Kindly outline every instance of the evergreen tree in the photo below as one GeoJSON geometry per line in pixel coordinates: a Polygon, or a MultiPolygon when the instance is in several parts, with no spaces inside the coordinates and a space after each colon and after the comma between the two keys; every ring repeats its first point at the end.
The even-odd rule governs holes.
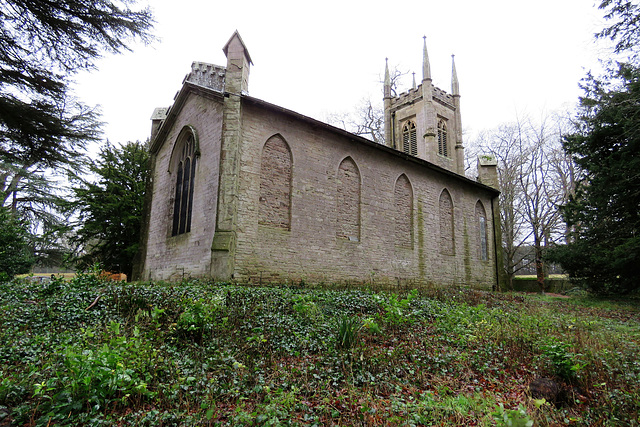
{"type": "Polygon", "coordinates": [[[76,234],[73,239],[78,246],[78,254],[76,258],[80,267],[86,267],[98,262],[108,271],[123,272],[130,278],[132,273],[133,261],[138,249],[145,189],[148,172],[148,163],[149,155],[145,144],[137,142],[130,142],[120,147],[108,145],[101,150],[98,160],[92,163],[89,169],[98,179],[94,182],[75,176],[74,199],[69,205],[78,215],[76,234]]]}
{"type": "Polygon", "coordinates": [[[27,273],[35,261],[28,243],[28,236],[26,228],[18,223],[15,218],[7,208],[0,206],[0,280],[5,280],[13,278],[17,274],[27,273]]]}
{"type": "Polygon", "coordinates": [[[640,187],[640,68],[627,64],[619,64],[618,70],[613,74],[602,79],[590,78],[586,87],[586,95],[581,101],[580,130],[565,140],[565,148],[583,171],[585,178],[579,184],[576,194],[564,208],[565,219],[570,227],[570,243],[563,247],[556,248],[550,255],[551,259],[560,262],[572,277],[583,279],[585,284],[596,292],[607,293],[622,293],[640,288],[640,187]]]}
{"type": "MultiPolygon", "coordinates": [[[[28,166],[38,163],[50,168],[66,163],[77,154],[77,144],[96,138],[96,114],[69,97],[69,77],[81,70],[94,68],[95,60],[105,53],[118,53],[128,49],[127,43],[133,38],[150,39],[147,31],[153,23],[149,9],[136,11],[129,8],[130,0],[116,3],[108,0],[64,0],[60,1],[0,0],[0,160],[8,164],[28,166]]],[[[19,172],[13,177],[21,177],[19,172]]]]}
{"type": "Polygon", "coordinates": [[[565,139],[564,147],[582,170],[585,178],[579,183],[575,196],[563,208],[565,219],[570,227],[569,244],[557,248],[548,255],[550,259],[558,262],[575,278],[583,280],[586,286],[599,293],[624,293],[640,288],[640,177],[640,72],[637,42],[640,38],[640,7],[636,1],[620,0],[604,0],[599,7],[607,12],[605,16],[612,24],[598,34],[598,38],[610,38],[614,43],[614,53],[621,56],[627,54],[626,62],[609,61],[608,72],[601,77],[587,76],[584,84],[585,96],[581,98],[578,131],[565,139]]]}
{"type": "Polygon", "coordinates": [[[134,40],[149,41],[152,18],[149,9],[134,10],[135,0],[63,0],[55,1],[33,0],[0,0],[0,206],[10,206],[14,215],[31,224],[32,241],[38,245],[37,256],[59,254],[59,247],[52,251],[51,241],[61,241],[57,235],[64,221],[55,213],[61,193],[59,182],[66,169],[78,169],[85,144],[99,139],[100,125],[97,112],[77,101],[71,95],[71,78],[77,71],[95,68],[95,60],[104,54],[118,53],[129,49],[128,44],[134,40]],[[46,241],[38,238],[47,235],[46,241]]]}

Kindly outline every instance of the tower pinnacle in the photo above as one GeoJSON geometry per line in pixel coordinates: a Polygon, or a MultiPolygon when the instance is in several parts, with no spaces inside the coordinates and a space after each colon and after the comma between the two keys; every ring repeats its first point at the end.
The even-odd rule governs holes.
{"type": "Polygon", "coordinates": [[[390,98],[391,96],[391,83],[388,65],[388,58],[385,58],[385,67],[384,88],[384,98],[390,98]]]}
{"type": "Polygon", "coordinates": [[[426,42],[426,35],[422,38],[424,39],[423,54],[423,80],[431,80],[431,72],[428,54],[426,42]]]}
{"type": "Polygon", "coordinates": [[[451,82],[452,88],[452,95],[456,96],[460,96],[459,89],[459,85],[455,64],[455,55],[452,55],[452,84],[451,82]]]}

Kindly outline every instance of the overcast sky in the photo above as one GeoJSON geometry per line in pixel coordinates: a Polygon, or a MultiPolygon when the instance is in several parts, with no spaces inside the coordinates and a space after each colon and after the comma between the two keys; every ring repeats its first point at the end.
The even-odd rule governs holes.
{"type": "MultiPolygon", "coordinates": [[[[153,0],[151,5],[157,22],[153,31],[159,40],[149,46],[134,44],[132,53],[104,58],[98,62],[98,70],[77,76],[76,94],[85,104],[101,106],[105,138],[113,142],[144,140],[149,136],[151,124],[149,119],[155,107],[169,107],[193,60],[225,66],[227,61],[221,49],[237,28],[254,62],[249,79],[249,95],[321,120],[331,113],[352,110],[364,97],[381,102],[382,88],[379,82],[384,71],[385,58],[402,70],[414,71],[419,85],[422,75],[422,37],[426,35],[434,84],[447,92],[451,90],[451,54],[455,54],[461,97],[462,121],[466,139],[485,129],[490,129],[525,115],[535,117],[558,110],[573,109],[581,92],[578,85],[588,70],[596,67],[598,53],[592,35],[602,27],[601,13],[593,0],[554,0],[520,1],[515,0],[365,1],[263,1],[153,0]]],[[[406,91],[411,85],[410,75],[399,88],[406,91]]]]}

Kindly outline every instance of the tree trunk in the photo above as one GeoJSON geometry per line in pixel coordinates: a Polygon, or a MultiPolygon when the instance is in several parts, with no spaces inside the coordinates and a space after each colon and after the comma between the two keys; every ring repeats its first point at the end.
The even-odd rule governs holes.
{"type": "Polygon", "coordinates": [[[537,233],[534,233],[534,241],[535,261],[537,281],[540,288],[541,295],[545,293],[545,279],[544,266],[542,258],[542,253],[541,240],[537,233]]]}

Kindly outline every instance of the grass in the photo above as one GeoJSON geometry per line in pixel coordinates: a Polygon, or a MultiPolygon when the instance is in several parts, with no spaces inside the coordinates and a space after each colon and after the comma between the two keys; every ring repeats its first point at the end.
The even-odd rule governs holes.
{"type": "Polygon", "coordinates": [[[201,281],[126,284],[106,281],[92,274],[80,274],[70,280],[57,279],[43,285],[20,279],[0,285],[0,425],[37,426],[62,425],[235,425],[505,425],[640,425],[640,389],[640,310],[636,303],[580,298],[561,299],[535,295],[501,294],[465,289],[420,289],[400,294],[361,289],[311,289],[307,287],[248,287],[201,281]],[[526,385],[539,376],[552,378],[564,387],[566,397],[556,404],[528,397],[526,385]]]}
{"type": "Polygon", "coordinates": [[[53,274],[56,277],[62,277],[66,280],[70,280],[75,277],[76,273],[72,272],[73,273],[33,273],[23,274],[16,276],[20,279],[32,278],[41,279],[50,279],[53,274]]]}
{"type": "MultiPolygon", "coordinates": [[[[533,280],[537,279],[537,275],[534,274],[530,275],[516,275],[513,280],[533,280]]],[[[567,274],[551,274],[546,276],[547,279],[567,279],[569,278],[567,274]]]]}

